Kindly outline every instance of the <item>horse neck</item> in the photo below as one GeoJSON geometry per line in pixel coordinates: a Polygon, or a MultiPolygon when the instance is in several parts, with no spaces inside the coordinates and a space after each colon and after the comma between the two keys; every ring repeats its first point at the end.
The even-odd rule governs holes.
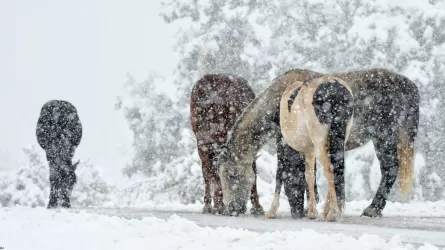
{"type": "Polygon", "coordinates": [[[261,147],[269,140],[281,132],[279,126],[276,122],[279,112],[279,106],[282,95],[288,86],[297,81],[304,81],[322,74],[308,70],[294,69],[281,76],[275,78],[270,86],[257,96],[244,110],[242,114],[237,120],[231,130],[228,139],[227,146],[228,151],[235,154],[240,161],[251,161],[261,147]]]}
{"type": "Polygon", "coordinates": [[[260,132],[260,128],[256,126],[255,122],[258,118],[255,113],[250,110],[245,110],[250,107],[248,106],[244,111],[240,118],[238,118],[229,134],[227,145],[228,150],[241,161],[248,161],[248,159],[253,158],[255,154],[256,154],[260,147],[260,140],[259,136],[255,136],[260,132]]]}
{"type": "Polygon", "coordinates": [[[319,74],[314,72],[301,70],[292,71],[273,80],[272,84],[261,93],[245,108],[242,114],[237,120],[231,130],[227,144],[228,150],[235,153],[238,158],[242,160],[248,156],[253,157],[264,144],[278,133],[279,133],[279,126],[275,121],[278,116],[280,100],[282,95],[288,86],[296,81],[302,81],[315,74],[319,74]]]}

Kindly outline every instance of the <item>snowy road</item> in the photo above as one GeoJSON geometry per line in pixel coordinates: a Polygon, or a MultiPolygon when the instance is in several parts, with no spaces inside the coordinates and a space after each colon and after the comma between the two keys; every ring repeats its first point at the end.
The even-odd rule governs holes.
{"type": "Polygon", "coordinates": [[[333,223],[329,223],[321,221],[311,221],[306,219],[298,220],[293,220],[289,217],[282,216],[272,220],[268,220],[261,218],[256,218],[249,216],[235,217],[231,217],[207,215],[186,211],[164,211],[134,208],[125,208],[121,209],[107,208],[100,208],[98,209],[72,209],[73,212],[85,211],[85,212],[102,214],[130,219],[141,219],[145,217],[155,217],[163,219],[167,219],[175,214],[181,217],[194,222],[200,226],[208,226],[214,228],[223,227],[238,228],[258,232],[289,231],[301,231],[307,229],[312,229],[320,233],[332,234],[339,233],[357,238],[363,235],[376,235],[387,240],[391,240],[395,235],[399,235],[402,242],[420,246],[426,242],[445,249],[445,217],[432,217],[424,216],[420,217],[408,216],[399,217],[397,216],[387,216],[380,218],[368,218],[356,216],[345,216],[341,221],[333,223]]]}

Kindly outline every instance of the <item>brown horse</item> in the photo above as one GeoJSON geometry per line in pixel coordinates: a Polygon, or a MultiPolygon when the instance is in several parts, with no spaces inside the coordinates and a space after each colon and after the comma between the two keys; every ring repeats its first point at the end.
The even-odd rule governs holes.
{"type": "MultiPolygon", "coordinates": [[[[222,147],[226,143],[228,132],[241,114],[246,106],[255,98],[255,94],[245,79],[231,75],[215,74],[207,74],[197,81],[192,90],[191,94],[190,115],[192,128],[197,140],[198,151],[202,164],[202,169],[205,185],[204,204],[203,213],[212,213],[226,214],[227,212],[224,205],[220,179],[216,171],[216,166],[217,159],[222,147]],[[212,212],[210,189],[212,181],[214,185],[214,207],[212,212]]],[[[251,187],[251,200],[252,206],[251,213],[257,215],[265,214],[259,202],[256,186],[256,166],[254,160],[252,167],[255,174],[255,181],[251,187]]],[[[246,209],[244,206],[244,213],[246,209]]]]}

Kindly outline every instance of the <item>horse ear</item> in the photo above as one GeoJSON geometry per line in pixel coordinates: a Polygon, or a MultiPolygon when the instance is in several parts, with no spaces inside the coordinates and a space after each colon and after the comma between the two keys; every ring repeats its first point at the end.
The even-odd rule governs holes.
{"type": "Polygon", "coordinates": [[[255,161],[262,155],[260,154],[258,156],[257,154],[254,158],[254,162],[255,161]]]}
{"type": "Polygon", "coordinates": [[[227,161],[229,156],[229,153],[227,148],[224,144],[222,147],[221,145],[221,149],[220,153],[219,158],[221,161],[227,161]]]}
{"type": "Polygon", "coordinates": [[[80,160],[79,160],[74,164],[72,166],[72,170],[75,171],[77,167],[80,162],[80,160]]]}
{"type": "Polygon", "coordinates": [[[223,151],[225,150],[221,151],[221,152],[218,158],[218,162],[226,162],[228,160],[228,156],[227,151],[223,151]]]}
{"type": "Polygon", "coordinates": [[[229,166],[227,169],[227,175],[228,179],[234,179],[234,178],[236,174],[235,174],[236,172],[234,167],[233,166],[229,166]]]}

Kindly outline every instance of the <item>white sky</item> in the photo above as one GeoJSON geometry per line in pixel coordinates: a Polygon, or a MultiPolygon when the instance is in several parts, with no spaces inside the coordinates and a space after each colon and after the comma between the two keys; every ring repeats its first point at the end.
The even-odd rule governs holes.
{"type": "Polygon", "coordinates": [[[9,154],[15,159],[20,158],[22,148],[31,144],[37,144],[35,136],[35,127],[41,107],[46,101],[53,99],[63,99],[72,102],[78,110],[84,129],[82,141],[76,153],[76,158],[87,160],[110,172],[117,173],[130,158],[132,136],[122,114],[114,109],[116,97],[122,89],[128,72],[139,80],[145,79],[149,71],[155,71],[164,76],[170,75],[177,62],[177,57],[171,48],[174,41],[174,27],[166,24],[159,15],[160,7],[160,0],[130,0],[126,1],[106,0],[83,0],[69,1],[47,0],[0,0],[0,150],[9,154]]]}

